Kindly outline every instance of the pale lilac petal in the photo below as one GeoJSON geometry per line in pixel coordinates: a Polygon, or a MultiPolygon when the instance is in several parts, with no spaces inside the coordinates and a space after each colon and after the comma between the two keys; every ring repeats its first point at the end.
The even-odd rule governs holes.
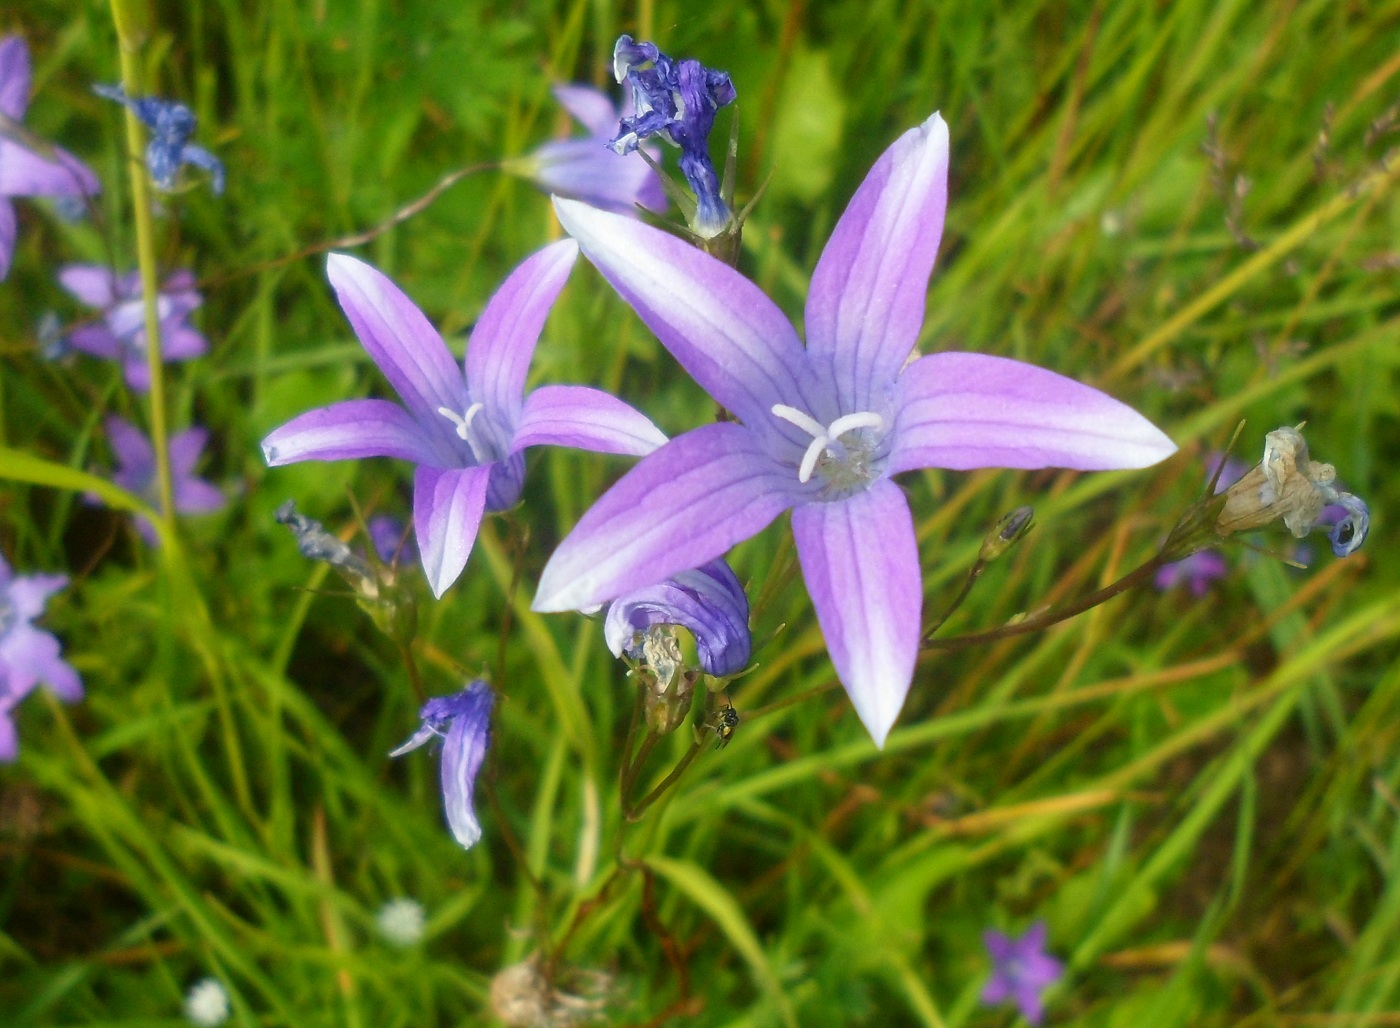
{"type": "Polygon", "coordinates": [[[90,194],[97,191],[97,180],[90,170],[71,154],[59,148],[53,148],[53,159],[47,159],[8,139],[0,138],[0,195],[13,196],[69,196],[90,194]]]}
{"type": "Polygon", "coordinates": [[[989,929],[984,931],[983,936],[984,943],[990,955],[995,963],[1001,963],[1010,958],[1016,950],[1016,944],[1005,934],[997,930],[989,929]]]}
{"type": "Polygon", "coordinates": [[[123,361],[123,369],[124,379],[128,387],[136,392],[145,393],[149,391],[151,378],[149,365],[145,353],[133,348],[129,348],[121,351],[120,356],[123,361]]]}
{"type": "Polygon", "coordinates": [[[749,429],[731,422],[700,427],[675,439],[643,459],[598,500],[560,544],[544,568],[533,606],[538,611],[581,610],[658,582],[719,557],[732,546],[758,532],[803,496],[791,468],[776,463],[749,429]]]}
{"type": "Polygon", "coordinates": [[[1032,1025],[1040,1025],[1043,1019],[1043,1002],[1041,996],[1042,988],[1029,982],[1021,982],[1015,988],[1015,1003],[1023,1018],[1032,1025]]]}
{"type": "Polygon", "coordinates": [[[121,343],[104,322],[96,322],[79,326],[69,333],[67,339],[69,346],[76,350],[103,358],[112,359],[125,358],[127,354],[121,343]]]}
{"type": "Polygon", "coordinates": [[[95,264],[73,264],[62,267],[58,273],[59,283],[82,303],[95,308],[106,308],[116,303],[119,297],[116,291],[118,282],[111,268],[95,264]]]}
{"type": "Polygon", "coordinates": [[[848,205],[826,245],[813,273],[806,306],[805,329],[810,353],[830,359],[844,410],[874,410],[871,391],[886,388],[894,379],[915,345],[924,320],[925,298],[942,231],[947,194],[948,131],[938,113],[903,135],[880,156],[848,205]]]}
{"type": "Polygon", "coordinates": [[[590,138],[545,143],[532,152],[527,161],[528,175],[542,191],[582,201],[589,205],[636,218],[636,204],[657,212],[666,211],[667,199],[658,174],[637,154],[618,155],[598,140],[590,138]]]}
{"type": "Polygon", "coordinates": [[[223,508],[227,502],[224,494],[217,486],[199,479],[190,479],[174,483],[174,503],[176,511],[183,514],[197,514],[214,512],[223,508]]]}
{"type": "Polygon", "coordinates": [[[340,304],[363,346],[415,417],[426,425],[440,422],[449,429],[448,422],[437,412],[441,406],[460,412],[463,406],[462,376],[439,333],[410,299],[385,275],[369,265],[345,254],[330,254],[326,272],[340,304]]]}
{"type": "Polygon", "coordinates": [[[66,586],[69,580],[66,575],[36,574],[14,578],[6,590],[1,587],[13,606],[14,614],[22,621],[29,621],[41,615],[49,597],[66,586]]]}
{"type": "Polygon", "coordinates": [[[553,95],[562,107],[593,136],[611,137],[617,131],[620,118],[618,110],[610,98],[598,90],[582,86],[566,84],[557,84],[552,87],[553,95]]]}
{"type": "Polygon", "coordinates": [[[581,386],[544,386],[527,396],[511,447],[512,453],[537,445],[563,446],[598,452],[640,456],[645,456],[665,444],[667,438],[649,419],[624,402],[603,391],[581,386]]]}
{"type": "Polygon", "coordinates": [[[716,676],[733,675],[747,666],[751,655],[751,637],[748,625],[749,605],[741,583],[725,560],[713,560],[698,568],[680,573],[659,584],[624,594],[610,605],[604,624],[605,639],[614,657],[631,648],[638,632],[655,625],[680,625],[694,636],[700,666],[709,674],[716,676]]]}
{"type": "Polygon", "coordinates": [[[491,297],[472,331],[465,360],[466,380],[472,401],[481,402],[506,424],[514,424],[521,409],[525,380],[537,341],[554,302],[567,281],[579,249],[572,240],[561,240],[533,254],[514,270],[491,297]]]}
{"type": "Polygon", "coordinates": [[[465,848],[471,848],[481,837],[481,828],[474,811],[474,786],[488,748],[490,739],[490,716],[494,695],[484,682],[474,681],[465,691],[471,708],[454,717],[447,731],[441,758],[441,779],[445,813],[454,838],[465,848]]]}
{"type": "Polygon", "coordinates": [[[209,437],[207,430],[199,426],[194,426],[169,437],[169,458],[173,478],[187,477],[193,473],[195,467],[202,456],[209,437]]]}
{"type": "Polygon", "coordinates": [[[981,1002],[986,1005],[996,1005],[1012,998],[1013,987],[1011,981],[1006,977],[994,974],[985,984],[980,995],[981,1002]]]}
{"type": "Polygon", "coordinates": [[[588,257],[697,382],[719,402],[752,427],[772,422],[771,407],[778,403],[813,407],[802,398],[808,358],[787,318],[758,287],[731,268],[676,237],[640,222],[558,197],[554,202],[561,222],[588,257]]]}
{"type": "Polygon", "coordinates": [[[302,414],[273,431],[261,443],[268,466],[278,466],[308,460],[332,461],[384,456],[430,465],[440,463],[422,428],[408,412],[393,402],[376,399],[360,399],[340,402],[302,414]]]}
{"type": "Polygon", "coordinates": [[[470,554],[483,514],[490,475],[494,464],[478,467],[444,470],[421,466],[414,471],[414,525],[419,544],[421,562],[435,597],[440,597],[459,576],[470,554]]]}
{"type": "Polygon", "coordinates": [[[1014,360],[978,354],[949,352],[922,357],[905,369],[898,382],[895,440],[888,473],[931,467],[964,470],[992,467],[1027,469],[1058,467],[1086,470],[1142,468],[1163,460],[1177,449],[1170,439],[1135,410],[1099,391],[1045,369],[1014,360]]]}
{"type": "Polygon", "coordinates": [[[17,730],[4,704],[4,697],[0,695],[0,763],[11,763],[17,758],[18,747],[17,730]]]}
{"type": "Polygon", "coordinates": [[[17,223],[15,211],[12,203],[4,197],[0,197],[0,281],[7,276],[11,263],[17,236],[17,223]]]}
{"type": "Polygon", "coordinates": [[[162,358],[166,361],[188,360],[203,355],[208,349],[207,339],[202,333],[190,326],[179,321],[174,321],[161,324],[162,347],[162,358]]]}
{"type": "Polygon", "coordinates": [[[118,463],[124,471],[135,473],[139,470],[147,478],[154,468],[154,452],[148,438],[134,426],[121,418],[112,415],[104,421],[109,443],[118,463]]]}
{"type": "Polygon", "coordinates": [[[12,629],[0,636],[0,672],[10,692],[22,694],[30,692],[38,682],[42,681],[50,663],[59,658],[60,647],[56,638],[52,635],[26,624],[16,624],[12,629]]]}
{"type": "Polygon", "coordinates": [[[793,510],[792,526],[802,570],[833,663],[858,715],[881,748],[903,705],[913,677],[920,635],[922,592],[920,568],[912,516],[902,492],[889,480],[878,480],[867,490],[840,501],[807,504],[793,510]]]}
{"type": "Polygon", "coordinates": [[[28,105],[31,77],[28,49],[24,38],[18,35],[12,35],[0,40],[0,114],[17,121],[23,120],[28,105]]]}

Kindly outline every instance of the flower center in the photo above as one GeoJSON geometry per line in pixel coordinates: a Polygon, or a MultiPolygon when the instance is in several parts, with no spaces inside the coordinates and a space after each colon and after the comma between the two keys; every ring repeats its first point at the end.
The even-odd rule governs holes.
{"type": "Polygon", "coordinates": [[[488,449],[478,433],[473,430],[472,422],[484,406],[482,402],[476,402],[467,407],[464,413],[460,415],[455,411],[447,407],[439,407],[438,412],[454,424],[456,433],[459,438],[466,441],[479,465],[490,463],[492,459],[488,449]]]}
{"type": "Polygon", "coordinates": [[[840,441],[842,436],[857,430],[882,428],[885,420],[877,413],[866,411],[843,415],[826,427],[802,410],[778,403],[770,409],[773,415],[797,427],[812,437],[799,465],[798,481],[805,484],[810,480],[814,471],[819,470],[830,484],[843,489],[867,484],[874,475],[871,465],[872,445],[864,438],[840,441]]]}

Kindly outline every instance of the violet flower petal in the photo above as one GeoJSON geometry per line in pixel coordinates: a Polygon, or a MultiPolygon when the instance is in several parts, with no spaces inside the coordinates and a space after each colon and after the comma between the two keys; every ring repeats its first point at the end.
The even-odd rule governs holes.
{"type": "Polygon", "coordinates": [[[71,264],[60,269],[57,276],[61,285],[82,303],[95,308],[108,308],[124,298],[118,294],[118,283],[111,267],[95,264],[71,264]]]}
{"type": "Polygon", "coordinates": [[[1058,467],[1086,470],[1142,468],[1165,459],[1177,449],[1170,439],[1140,414],[1106,394],[1048,370],[1006,358],[970,353],[947,352],[921,357],[906,368],[899,378],[894,447],[889,461],[889,474],[926,467],[966,470],[991,467],[1027,469],[1058,467]]]}
{"type": "Polygon", "coordinates": [[[17,220],[13,204],[7,199],[0,197],[0,280],[4,279],[8,274],[17,237],[17,220]]]}
{"type": "Polygon", "coordinates": [[[694,636],[700,665],[708,674],[720,677],[737,673],[748,664],[751,654],[751,635],[748,627],[749,607],[741,582],[724,560],[714,560],[692,570],[682,572],[661,583],[621,596],[609,606],[604,625],[605,640],[615,657],[631,647],[638,632],[654,625],[680,625],[694,636]]]}
{"type": "Polygon", "coordinates": [[[44,574],[36,574],[12,578],[6,588],[4,581],[0,581],[0,590],[7,595],[15,616],[22,621],[30,621],[42,614],[49,597],[67,586],[69,579],[66,575],[44,574]]]}
{"type": "Polygon", "coordinates": [[[771,408],[775,402],[800,402],[807,356],[788,319],[757,286],[723,263],[674,236],[631,219],[556,197],[555,206],[561,223],[588,257],[693,378],[722,405],[755,428],[773,423],[771,408]]]}
{"type": "Polygon", "coordinates": [[[529,446],[546,445],[570,447],[597,452],[641,456],[645,456],[665,444],[667,438],[650,420],[623,401],[603,391],[583,386],[544,386],[527,396],[512,442],[511,453],[518,452],[529,446]]]}
{"type": "Polygon", "coordinates": [[[22,121],[28,108],[31,80],[31,71],[27,45],[23,37],[15,34],[0,40],[0,113],[16,121],[22,121]]]}
{"type": "Polygon", "coordinates": [[[84,195],[96,191],[97,183],[91,172],[82,166],[78,159],[60,148],[54,148],[54,159],[48,159],[9,139],[0,138],[0,196],[65,196],[84,195]]]}
{"type": "Polygon", "coordinates": [[[377,399],[361,399],[340,402],[299,415],[270,433],[262,442],[263,453],[268,466],[279,466],[306,460],[331,461],[383,456],[407,460],[417,464],[438,465],[439,460],[414,417],[396,403],[377,399]]]}
{"type": "Polygon", "coordinates": [[[616,128],[619,115],[617,109],[608,96],[593,88],[562,83],[552,86],[552,93],[559,104],[592,136],[610,137],[616,128]]]}
{"type": "Polygon", "coordinates": [[[415,470],[413,508],[415,533],[419,542],[421,562],[434,596],[439,598],[460,575],[471,551],[483,515],[492,465],[479,467],[442,469],[420,466],[415,470]]]}
{"type": "Polygon", "coordinates": [[[832,360],[834,376],[845,408],[855,410],[876,409],[869,391],[894,380],[916,342],[923,324],[928,283],[941,238],[947,196],[948,130],[937,112],[921,125],[904,133],[877,160],[851,200],[828,241],[812,275],[804,316],[809,353],[832,360]]]}
{"type": "Polygon", "coordinates": [[[449,826],[456,840],[465,848],[473,846],[481,837],[481,827],[474,811],[474,786],[488,748],[490,739],[490,716],[494,695],[484,682],[476,681],[467,687],[466,697],[470,702],[469,708],[455,716],[447,732],[441,756],[441,780],[445,812],[449,826]]]}
{"type": "Polygon", "coordinates": [[[577,243],[566,239],[544,247],[515,268],[491,297],[471,333],[465,360],[465,371],[473,401],[482,402],[493,415],[510,425],[519,417],[526,377],[538,339],[553,305],[567,281],[578,254],[577,243]]]}
{"type": "Polygon", "coordinates": [[[732,546],[758,532],[802,497],[791,469],[776,462],[746,427],[722,422],[687,432],[641,460],[591,507],[555,551],[542,572],[532,609],[543,612],[585,609],[658,582],[719,557],[732,546]]]}
{"type": "Polygon", "coordinates": [[[341,306],[363,346],[413,414],[423,426],[441,424],[443,432],[451,432],[451,426],[438,411],[442,406],[460,412],[464,399],[452,385],[461,381],[461,374],[439,333],[410,299],[384,273],[349,255],[334,253],[328,256],[327,275],[341,306]]]}
{"type": "Polygon", "coordinates": [[[807,504],[794,509],[791,524],[803,573],[833,664],[856,710],[878,747],[882,747],[902,707],[913,677],[920,635],[922,602],[921,574],[912,516],[902,492],[889,480],[879,480],[868,489],[836,502],[807,504]]]}

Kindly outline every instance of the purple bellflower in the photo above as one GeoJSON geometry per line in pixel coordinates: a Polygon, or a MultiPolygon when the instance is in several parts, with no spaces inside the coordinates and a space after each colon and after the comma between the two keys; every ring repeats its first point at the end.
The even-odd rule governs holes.
{"type": "MultiPolygon", "coordinates": [[[[58,277],[64,288],[81,302],[102,312],[101,319],[74,328],[67,337],[67,346],[94,356],[121,362],[127,387],[144,394],[150,387],[144,304],[139,271],[121,275],[107,267],[91,263],[62,267],[58,277]]],[[[167,361],[188,360],[206,353],[208,340],[187,321],[190,313],[202,304],[202,296],[194,288],[194,275],[185,269],[167,276],[156,301],[160,324],[162,359],[167,361]]]]}
{"type": "Polygon", "coordinates": [[[17,235],[17,218],[10,198],[24,196],[80,197],[97,193],[100,187],[94,174],[72,154],[34,138],[21,126],[30,100],[31,69],[26,41],[20,36],[9,36],[0,41],[0,280],[8,274],[17,235]]]}
{"type": "Polygon", "coordinates": [[[710,676],[722,677],[736,673],[748,665],[751,653],[751,637],[748,624],[749,606],[741,583],[725,561],[719,558],[692,570],[683,571],[661,583],[633,591],[612,602],[604,622],[605,639],[614,656],[641,659],[640,637],[645,630],[656,625],[679,625],[694,635],[700,665],[710,676]]]}
{"type": "Polygon", "coordinates": [[[126,95],[121,84],[114,86],[94,86],[94,93],[128,107],[150,131],[146,152],[146,164],[155,187],[167,193],[176,190],[179,167],[189,163],[210,173],[213,192],[217,195],[222,194],[225,184],[224,169],[221,161],[207,149],[189,142],[197,126],[197,120],[190,108],[180,102],[154,97],[133,98],[126,95]]]}
{"type": "Polygon", "coordinates": [[[389,757],[397,757],[420,747],[434,738],[442,738],[441,779],[446,817],[453,835],[464,848],[471,848],[481,837],[481,828],[474,811],[473,802],[475,782],[490,742],[490,721],[495,694],[483,680],[474,680],[458,693],[429,699],[420,710],[422,725],[408,741],[390,753],[389,757]]]}
{"type": "Polygon", "coordinates": [[[800,564],[837,673],[876,743],[882,746],[910,688],[921,634],[922,586],[913,521],[905,496],[889,477],[917,468],[1140,468],[1160,461],[1176,449],[1168,438],[1133,409],[1089,387],[1035,366],[999,357],[949,351],[909,360],[923,323],[926,289],[940,238],[946,199],[947,129],[938,114],[898,139],[878,160],[840,219],[815,269],[806,305],[806,348],[785,316],[749,279],[672,235],[574,202],[555,199],[561,221],[585,253],[697,382],[737,419],[686,432],[637,464],[587,512],[545,565],[534,604],[537,611],[581,610],[713,560],[790,509],[800,564]]]}
{"type": "Polygon", "coordinates": [[[562,239],[531,256],[511,274],[487,304],[472,333],[463,369],[456,364],[439,334],[407,296],[379,271],[347,255],[331,254],[327,274],[359,339],[403,401],[403,407],[380,398],[344,401],[300,415],[268,435],[261,446],[271,467],[307,460],[342,460],[385,455],[414,462],[414,528],[424,569],[435,596],[439,596],[461,575],[485,511],[503,511],[518,502],[524,477],[523,449],[536,445],[553,445],[641,457],[664,443],[666,437],[643,415],[605,392],[582,386],[545,386],[523,396],[526,373],[543,325],[577,258],[576,243],[562,239]]]}
{"type": "MultiPolygon", "coordinates": [[[[210,513],[222,509],[226,502],[225,496],[216,486],[195,476],[194,472],[209,438],[206,429],[196,426],[175,434],[168,440],[175,509],[180,514],[210,513]]],[[[109,441],[118,465],[111,479],[127,491],[152,503],[158,502],[158,487],[154,451],[150,440],[134,426],[119,417],[111,416],[105,422],[109,441]]],[[[154,527],[145,517],[138,517],[135,524],[138,532],[151,547],[159,544],[154,527]]],[[[89,495],[89,502],[101,502],[89,495]]]]}
{"type": "Polygon", "coordinates": [[[984,931],[984,942],[992,959],[993,971],[981,994],[981,1001],[988,1006],[1011,1001],[1015,1003],[1023,1017],[1032,1024],[1040,1025],[1043,1017],[1042,993],[1059,980],[1063,973],[1063,963],[1045,952],[1047,928],[1044,921],[1038,921],[1029,927],[1023,936],[1015,939],[995,930],[984,931]]]}
{"type": "MultiPolygon", "coordinates": [[[[525,156],[505,163],[505,169],[532,180],[543,191],[584,201],[592,206],[634,216],[638,204],[653,212],[665,212],[668,203],[658,173],[636,154],[619,155],[608,147],[622,118],[630,113],[631,103],[625,104],[621,114],[605,94],[585,86],[559,84],[552,88],[557,101],[589,132],[587,137],[547,142],[525,156]]],[[[644,147],[654,160],[657,154],[644,147]]]]}
{"type": "Polygon", "coordinates": [[[41,682],[47,684],[63,701],[74,702],[82,698],[83,692],[79,676],[60,655],[60,645],[55,636],[33,626],[31,622],[42,613],[48,597],[68,584],[66,576],[43,574],[16,577],[7,562],[0,556],[0,762],[12,762],[17,756],[19,739],[10,713],[41,682]]]}
{"type": "Polygon", "coordinates": [[[737,93],[727,73],[706,68],[694,58],[674,61],[650,42],[634,43],[630,35],[621,35],[614,48],[614,74],[618,83],[630,83],[635,99],[636,115],[621,119],[618,133],[609,144],[617,154],[627,154],[637,149],[641,140],[657,134],[680,148],[679,168],[696,196],[698,210],[692,228],[700,237],[710,239],[727,229],[732,215],[721,196],[720,185],[709,151],[709,137],[717,111],[735,100],[737,93]]]}

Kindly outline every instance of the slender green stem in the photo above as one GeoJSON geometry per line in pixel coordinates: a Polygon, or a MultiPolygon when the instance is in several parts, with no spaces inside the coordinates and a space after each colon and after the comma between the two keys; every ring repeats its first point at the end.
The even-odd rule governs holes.
{"type": "Polygon", "coordinates": [[[705,741],[704,737],[697,737],[673,770],[653,789],[634,806],[624,810],[625,819],[633,823],[640,819],[648,808],[679,780],[689,766],[699,754],[705,741]]]}
{"type": "Polygon", "coordinates": [[[969,595],[973,586],[987,566],[985,561],[979,559],[973,565],[965,579],[960,591],[951,603],[923,634],[923,638],[927,640],[937,632],[953,613],[957,611],[969,595]]]}
{"type": "MultiPolygon", "coordinates": [[[[142,157],[145,141],[143,128],[134,111],[128,106],[124,113],[137,245],[137,256],[143,299],[146,352],[150,380],[149,401],[149,424],[156,465],[160,516],[169,530],[174,531],[173,484],[170,465],[158,298],[159,287],[154,222],[151,209],[149,185],[142,157]]],[[[142,96],[140,52],[147,35],[129,4],[119,0],[112,0],[112,11],[118,37],[122,85],[128,97],[142,96]]]]}

